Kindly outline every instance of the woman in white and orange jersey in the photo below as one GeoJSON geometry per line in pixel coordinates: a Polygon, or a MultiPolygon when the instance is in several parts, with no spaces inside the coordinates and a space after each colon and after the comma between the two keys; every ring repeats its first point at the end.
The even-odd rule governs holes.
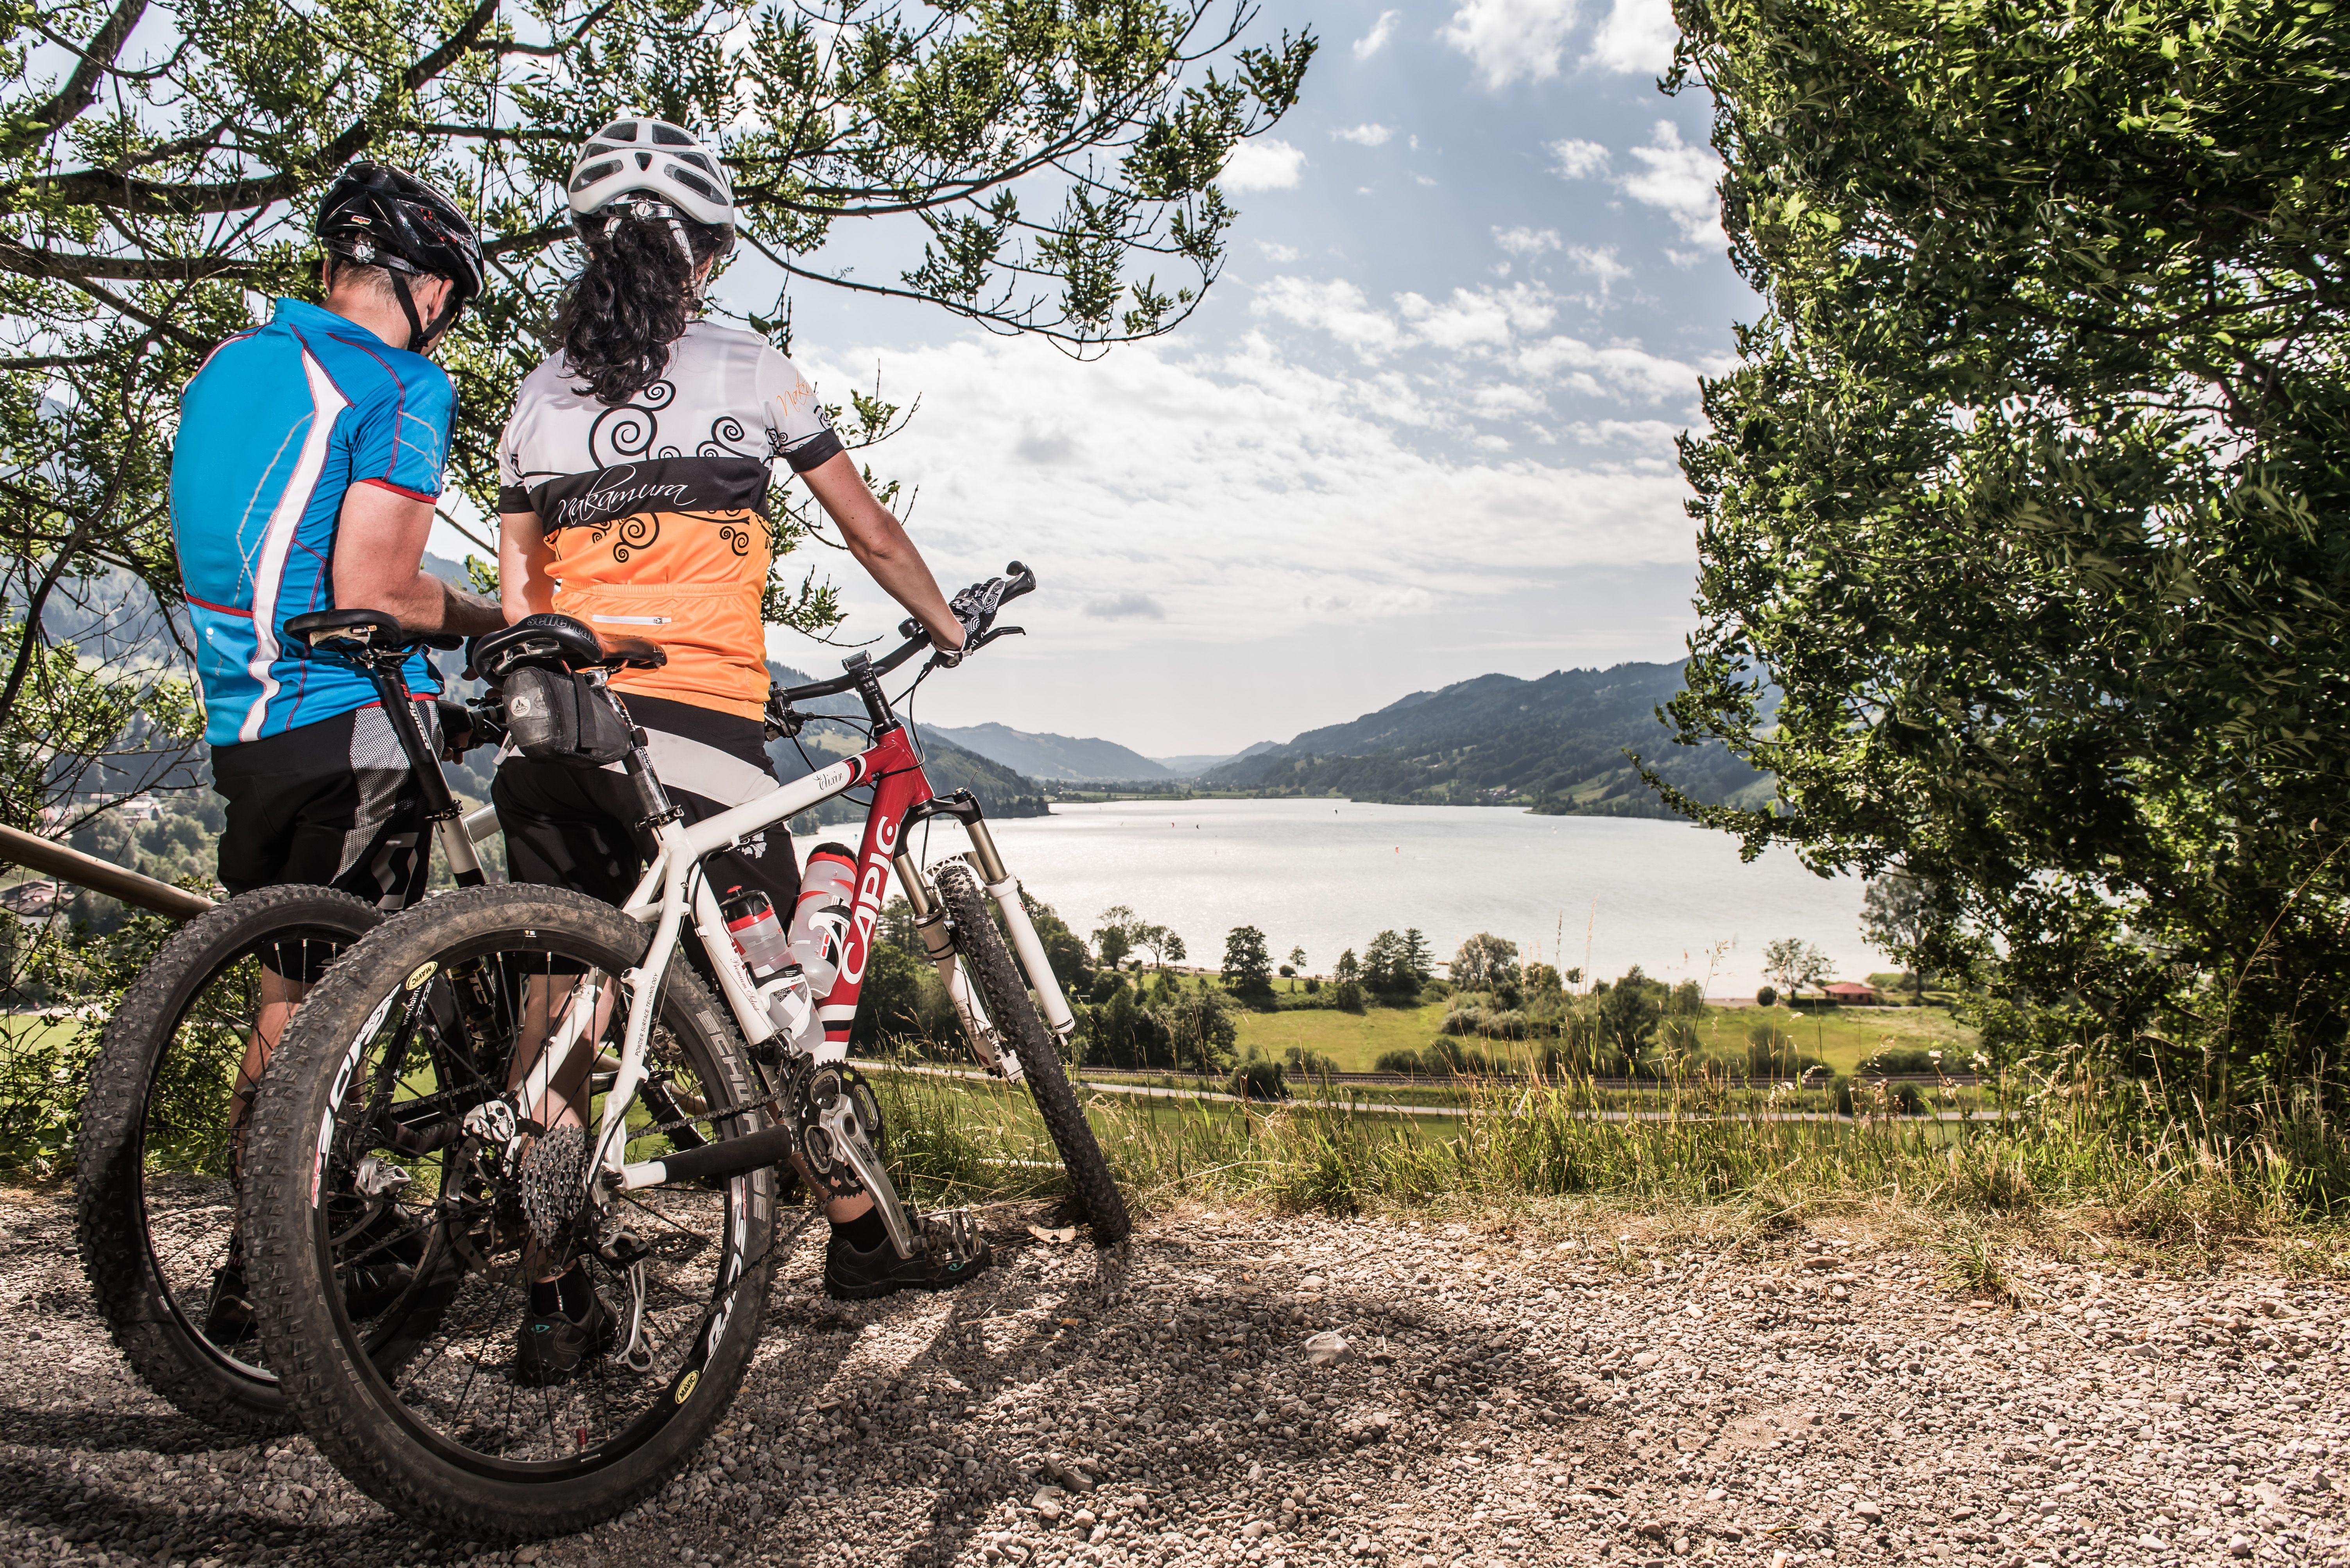
{"type": "MultiPolygon", "coordinates": [[[[775,789],[762,719],[769,688],[761,605],[771,563],[766,509],[777,459],[807,483],[859,562],[952,655],[968,636],[904,529],[867,487],[804,376],[759,336],[698,318],[702,290],[734,239],[731,186],[722,163],[688,131],[661,120],[616,120],[591,138],[572,170],[567,197],[587,260],[557,317],[558,348],[524,380],[501,443],[501,596],[509,620],[548,610],[663,647],[665,665],[614,676],[671,799],[691,822],[775,789]]],[[[493,789],[514,881],[568,887],[619,904],[653,851],[632,786],[619,767],[599,771],[506,756],[493,789]]],[[[536,1287],[517,1368],[531,1382],[560,1380],[610,1340],[603,1309],[578,1272],[536,1287]]],[[[951,1283],[927,1256],[899,1262],[865,1197],[835,1204],[826,1284],[837,1295],[872,1296],[907,1286],[951,1283]]],[[[719,891],[757,891],[787,920],[801,890],[789,836],[775,830],[705,862],[719,891]]]]}

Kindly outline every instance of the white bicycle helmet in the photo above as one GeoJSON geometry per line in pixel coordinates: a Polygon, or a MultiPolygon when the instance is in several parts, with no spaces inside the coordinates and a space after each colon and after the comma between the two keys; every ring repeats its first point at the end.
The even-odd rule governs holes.
{"type": "Polygon", "coordinates": [[[574,164],[567,183],[567,200],[575,226],[584,238],[591,238],[597,218],[622,198],[634,194],[648,215],[673,215],[726,231],[725,248],[731,248],[736,222],[730,181],[723,165],[686,129],[655,119],[621,119],[603,127],[589,140],[574,164]]]}

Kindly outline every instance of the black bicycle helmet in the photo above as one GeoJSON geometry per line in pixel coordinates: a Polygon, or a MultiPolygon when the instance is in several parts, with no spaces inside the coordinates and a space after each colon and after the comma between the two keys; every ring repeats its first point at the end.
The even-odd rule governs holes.
{"type": "Polygon", "coordinates": [[[451,198],[407,171],[387,164],[360,161],[350,163],[321,200],[315,232],[328,254],[357,264],[386,268],[411,329],[411,348],[420,352],[452,324],[465,304],[481,293],[486,274],[483,250],[471,224],[451,198]],[[452,285],[442,312],[429,327],[420,320],[406,281],[410,275],[447,277],[452,285]]]}

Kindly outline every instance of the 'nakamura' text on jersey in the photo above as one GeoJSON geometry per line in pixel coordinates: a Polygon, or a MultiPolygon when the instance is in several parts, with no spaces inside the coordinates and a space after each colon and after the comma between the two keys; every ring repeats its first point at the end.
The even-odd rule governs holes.
{"type": "Polygon", "coordinates": [[[776,457],[805,473],[843,451],[808,381],[757,335],[697,321],[671,344],[662,377],[622,405],[600,404],[556,354],[525,378],[500,446],[502,514],[536,514],[551,552],[552,607],[601,630],[653,640],[667,652],[663,669],[614,675],[612,684],[757,720],[769,692],[760,603],[772,557],[764,505],[776,457]]]}
{"type": "MultiPolygon", "coordinates": [[[[172,514],[183,583],[198,645],[197,666],[208,712],[206,740],[214,746],[250,742],[373,705],[378,693],[363,675],[338,661],[310,657],[282,633],[287,618],[335,606],[331,566],[340,510],[349,486],[373,483],[423,501],[438,497],[453,409],[450,379],[432,360],[391,347],[365,327],[319,306],[281,297],[267,326],[229,339],[211,355],[183,394],[172,471],[172,514]]],[[[419,693],[439,690],[430,666],[420,654],[408,665],[408,684],[419,693]]]]}

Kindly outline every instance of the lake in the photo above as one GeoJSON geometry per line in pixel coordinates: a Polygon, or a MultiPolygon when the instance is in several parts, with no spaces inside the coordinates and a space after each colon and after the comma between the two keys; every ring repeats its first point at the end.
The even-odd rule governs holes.
{"type": "MultiPolygon", "coordinates": [[[[1263,929],[1278,963],[1294,946],[1305,949],[1308,971],[1326,974],[1343,947],[1361,950],[1379,929],[1420,927],[1437,958],[1449,958],[1466,936],[1488,929],[1519,943],[1523,955],[1588,969],[1611,979],[1636,962],[1655,977],[1706,981],[1709,995],[1750,995],[1761,982],[1762,949],[1770,940],[1794,936],[1821,948],[1847,980],[1892,966],[1859,936],[1860,881],[1815,877],[1783,849],[1745,866],[1731,836],[1675,822],[1533,815],[1507,808],[1426,807],[1311,800],[1211,800],[1057,805],[1049,818],[996,820],[992,826],[1007,861],[1025,887],[1088,934],[1100,910],[1120,903],[1182,935],[1192,964],[1217,964],[1228,929],[1249,923],[1263,929]]],[[[926,858],[936,860],[949,846],[935,842],[926,858]]]]}

